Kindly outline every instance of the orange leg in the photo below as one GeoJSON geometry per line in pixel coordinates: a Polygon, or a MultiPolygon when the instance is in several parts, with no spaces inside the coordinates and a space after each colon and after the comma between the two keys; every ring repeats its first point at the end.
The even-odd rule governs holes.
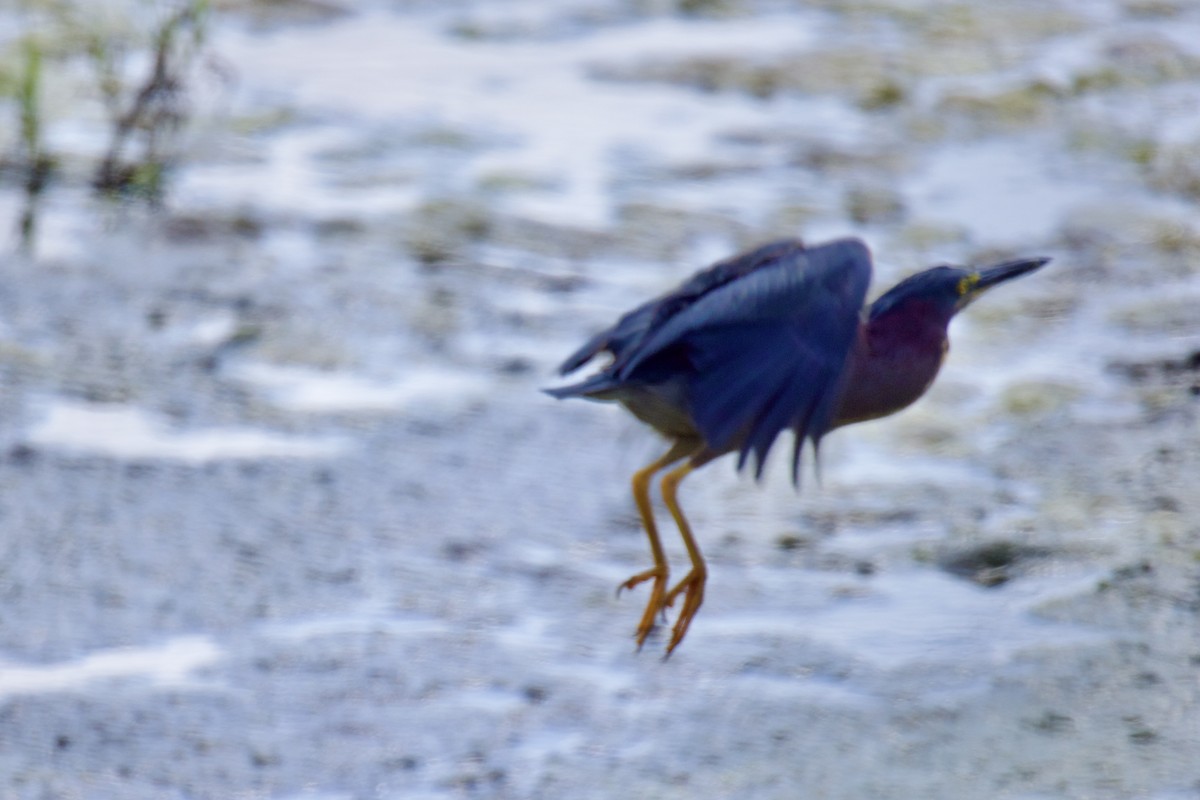
{"type": "Polygon", "coordinates": [[[671,606],[679,595],[683,594],[683,602],[666,653],[668,657],[684,638],[693,618],[702,605],[707,574],[706,563],[677,499],[677,492],[680,482],[694,470],[711,460],[713,456],[707,453],[700,453],[683,465],[666,474],[662,480],[662,492],[665,503],[677,525],[691,561],[691,569],[683,579],[667,593],[663,601],[665,606],[671,606]]]}
{"type": "Polygon", "coordinates": [[[618,595],[622,589],[631,589],[648,580],[653,580],[650,598],[636,631],[637,647],[641,648],[654,625],[656,617],[663,609],[669,575],[669,567],[655,523],[649,491],[650,483],[655,473],[695,451],[697,447],[695,443],[685,440],[675,442],[666,454],[635,473],[632,480],[632,490],[645,532],[649,540],[654,566],[629,578],[617,587],[618,595]]]}

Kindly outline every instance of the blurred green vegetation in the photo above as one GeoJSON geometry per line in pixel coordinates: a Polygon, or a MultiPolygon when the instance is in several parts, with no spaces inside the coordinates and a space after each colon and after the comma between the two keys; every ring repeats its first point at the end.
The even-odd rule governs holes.
{"type": "Polygon", "coordinates": [[[172,3],[144,0],[99,4],[85,0],[26,0],[13,9],[9,18],[22,33],[0,46],[0,115],[16,114],[16,138],[0,142],[0,181],[18,185],[27,197],[20,224],[21,243],[28,248],[35,235],[38,199],[53,182],[80,179],[104,196],[139,199],[158,204],[165,192],[170,169],[181,158],[181,135],[189,116],[188,93],[207,54],[211,0],[178,0],[172,3]],[[83,109],[85,115],[89,104],[97,107],[104,126],[96,130],[96,141],[104,144],[87,153],[55,153],[46,136],[56,121],[83,109]]]}
{"type": "Polygon", "coordinates": [[[21,41],[22,48],[21,71],[15,83],[15,90],[20,123],[20,160],[22,167],[24,190],[27,199],[20,218],[19,227],[22,242],[30,242],[35,233],[37,201],[45,186],[53,166],[53,161],[44,150],[41,106],[42,52],[38,41],[31,36],[21,41]]]}

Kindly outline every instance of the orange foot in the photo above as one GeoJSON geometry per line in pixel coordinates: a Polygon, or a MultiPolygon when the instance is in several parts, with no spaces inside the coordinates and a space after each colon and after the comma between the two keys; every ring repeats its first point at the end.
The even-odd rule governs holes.
{"type": "Polygon", "coordinates": [[[664,610],[665,605],[669,605],[669,601],[665,601],[668,576],[667,568],[653,567],[631,577],[617,587],[618,596],[622,590],[631,589],[648,580],[653,580],[651,594],[644,613],[638,625],[636,632],[637,648],[640,650],[655,624],[656,618],[664,610]]]}
{"type": "Polygon", "coordinates": [[[683,594],[683,603],[664,657],[669,657],[673,651],[682,641],[695,615],[703,603],[704,591],[707,576],[704,567],[694,568],[673,588],[668,592],[663,602],[664,607],[671,606],[679,595],[683,594]]]}

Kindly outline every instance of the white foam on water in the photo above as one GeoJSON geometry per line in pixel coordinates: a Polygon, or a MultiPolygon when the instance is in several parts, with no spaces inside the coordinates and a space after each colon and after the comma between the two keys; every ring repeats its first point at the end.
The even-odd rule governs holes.
{"type": "Polygon", "coordinates": [[[466,372],[439,368],[420,368],[409,370],[395,380],[383,381],[343,372],[327,372],[305,368],[258,364],[247,364],[234,369],[234,376],[265,392],[277,406],[294,411],[319,413],[410,410],[414,408],[435,409],[439,411],[458,410],[485,397],[490,383],[483,377],[466,372]]]}
{"type": "MultiPolygon", "coordinates": [[[[790,615],[751,614],[706,618],[703,635],[766,635],[812,641],[880,669],[893,670],[918,664],[968,667],[1009,663],[1026,650],[1101,641],[1101,634],[1077,626],[1048,622],[1033,613],[1040,604],[1094,585],[1097,575],[1026,579],[1011,587],[987,589],[937,571],[920,569],[876,575],[860,584],[861,591],[844,593],[790,615]]],[[[831,589],[848,582],[846,577],[805,574],[806,584],[831,589]]]]}
{"type": "Polygon", "coordinates": [[[357,614],[314,616],[281,623],[274,623],[263,628],[263,632],[270,637],[291,641],[303,641],[333,636],[382,634],[401,637],[425,637],[455,632],[449,623],[437,619],[416,617],[408,618],[389,616],[376,612],[365,611],[357,614]]]}
{"type": "Polygon", "coordinates": [[[62,400],[51,401],[40,420],[28,432],[26,441],[31,445],[80,454],[92,454],[124,459],[160,459],[199,463],[230,459],[293,458],[318,458],[338,455],[347,449],[348,441],[337,437],[290,436],[256,429],[227,427],[192,430],[175,430],[162,418],[138,407],[116,404],[93,404],[62,400]]]}
{"type": "Polygon", "coordinates": [[[1094,201],[1102,187],[1096,179],[1087,179],[1055,169],[1043,152],[1023,140],[1008,138],[955,147],[945,147],[934,152],[925,167],[906,181],[906,191],[914,216],[953,225],[969,231],[977,242],[985,244],[1008,244],[1025,241],[1045,241],[1058,229],[1066,213],[1077,206],[1094,201]]]}
{"type": "Polygon", "coordinates": [[[194,672],[218,662],[222,655],[221,649],[208,636],[183,636],[171,639],[161,644],[136,647],[120,647],[101,650],[75,660],[37,666],[26,666],[0,660],[0,697],[12,695],[70,691],[88,687],[100,681],[139,678],[158,688],[184,686],[194,682],[194,672]]]}
{"type": "MultiPolygon", "coordinates": [[[[433,127],[476,134],[490,143],[479,152],[461,152],[432,177],[442,190],[471,190],[478,179],[493,173],[526,175],[547,186],[525,191],[509,200],[510,209],[549,222],[595,226],[610,223],[614,200],[610,183],[614,162],[648,159],[668,164],[712,157],[715,135],[730,129],[778,124],[778,109],[751,97],[690,92],[653,84],[597,80],[597,68],[624,67],[667,57],[761,54],[804,49],[819,36],[818,16],[763,17],[720,21],[665,19],[559,39],[479,40],[448,35],[436,17],[399,19],[386,11],[368,11],[325,26],[266,36],[233,28],[221,31],[221,53],[245,75],[245,95],[285,93],[290,105],[330,111],[330,119],[279,132],[259,163],[227,167],[195,165],[182,179],[178,195],[191,198],[240,196],[271,207],[353,211],[362,214],[409,207],[420,195],[402,181],[364,193],[330,186],[317,154],[332,146],[353,144],[353,128],[368,124],[424,121],[433,127]],[[337,52],[337,59],[312,58],[314,52],[337,52]]],[[[815,123],[803,109],[828,102],[784,100],[796,124],[828,127],[827,114],[815,123]]]]}

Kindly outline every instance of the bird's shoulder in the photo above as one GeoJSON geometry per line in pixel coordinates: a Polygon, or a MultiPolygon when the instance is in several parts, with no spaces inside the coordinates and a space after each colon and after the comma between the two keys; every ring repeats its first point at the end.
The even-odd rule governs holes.
{"type": "Polygon", "coordinates": [[[780,265],[804,250],[804,244],[800,239],[790,238],[771,242],[751,250],[717,262],[711,266],[697,272],[674,290],[655,302],[652,326],[661,323],[692,305],[703,297],[759,270],[780,265]]]}
{"type": "Polygon", "coordinates": [[[601,352],[608,351],[618,363],[635,353],[646,337],[704,297],[758,270],[780,264],[804,248],[802,241],[795,238],[777,240],[720,261],[695,273],[672,291],[643,303],[622,315],[613,325],[594,336],[564,361],[559,370],[562,375],[572,372],[601,352]]]}
{"type": "Polygon", "coordinates": [[[823,307],[852,308],[855,314],[862,305],[871,271],[870,253],[859,239],[843,239],[809,248],[798,238],[779,239],[721,261],[692,275],[675,289],[624,314],[613,326],[593,337],[567,359],[559,369],[564,374],[574,370],[603,350],[614,356],[613,368],[625,368],[649,355],[649,350],[658,350],[672,338],[696,328],[756,318],[802,315],[823,307]]]}
{"type": "Polygon", "coordinates": [[[862,307],[871,276],[870,254],[864,242],[851,237],[808,248],[795,239],[775,242],[716,265],[698,274],[661,302],[649,327],[650,332],[673,330],[678,333],[698,327],[711,327],[757,320],[781,319],[800,320],[813,315],[844,314],[857,315],[862,307]]]}
{"type": "MultiPolygon", "coordinates": [[[[860,321],[871,273],[870,254],[863,242],[853,239],[842,239],[815,247],[784,249],[782,257],[767,258],[736,277],[713,286],[641,338],[637,346],[615,364],[615,378],[631,384],[683,381],[688,415],[710,448],[717,452],[739,449],[739,465],[754,453],[759,473],[772,443],[784,428],[796,430],[798,447],[806,438],[816,443],[828,429],[839,387],[860,321]]],[[[793,469],[798,469],[798,448],[793,455],[793,469]]]]}

